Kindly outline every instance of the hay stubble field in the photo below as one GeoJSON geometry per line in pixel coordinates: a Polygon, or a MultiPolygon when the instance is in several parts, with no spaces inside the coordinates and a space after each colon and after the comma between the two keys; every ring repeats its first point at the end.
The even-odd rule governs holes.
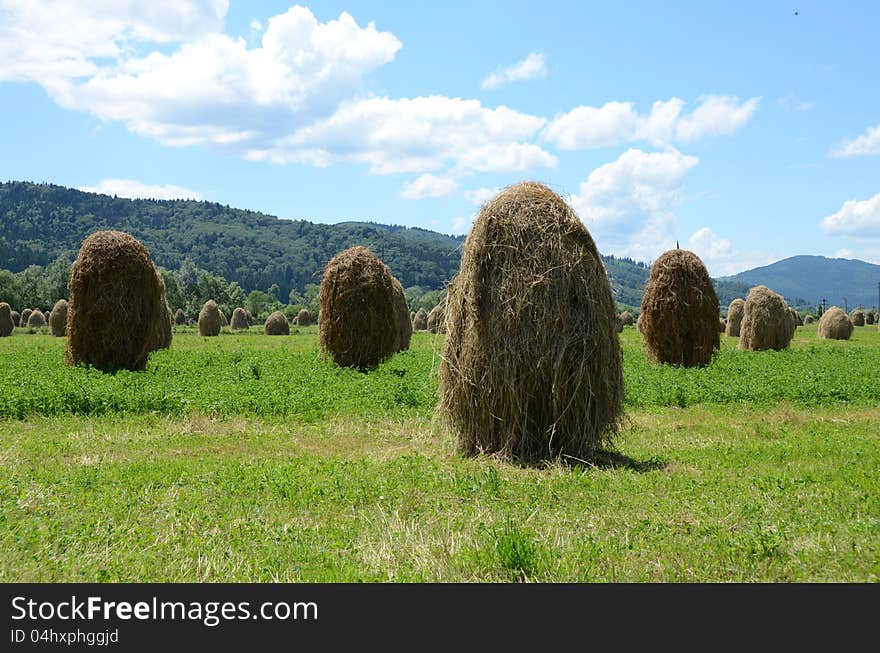
{"type": "Polygon", "coordinates": [[[622,332],[626,417],[616,451],[586,465],[573,460],[525,468],[489,458],[463,458],[455,450],[455,439],[435,417],[442,336],[416,331],[410,348],[368,373],[335,367],[320,358],[316,326],[295,329],[290,336],[266,337],[257,330],[203,339],[192,328],[176,327],[171,349],[152,353],[146,372],[106,374],[63,364],[65,339],[21,330],[0,341],[0,577],[4,581],[415,581],[856,582],[880,580],[880,496],[876,490],[880,456],[880,334],[872,327],[858,327],[850,341],[818,341],[815,324],[798,328],[791,349],[779,352],[737,352],[735,338],[722,337],[722,350],[709,367],[693,369],[649,365],[635,327],[622,332]]]}

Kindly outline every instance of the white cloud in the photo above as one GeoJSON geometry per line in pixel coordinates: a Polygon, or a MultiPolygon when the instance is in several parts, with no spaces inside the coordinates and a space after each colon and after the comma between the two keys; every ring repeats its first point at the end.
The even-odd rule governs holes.
{"type": "Polygon", "coordinates": [[[186,188],[173,185],[149,185],[135,180],[123,179],[103,179],[97,185],[80,187],[79,190],[86,192],[96,193],[128,198],[173,199],[190,199],[201,200],[205,197],[200,193],[186,188]]]}
{"type": "Polygon", "coordinates": [[[465,234],[469,232],[474,219],[474,216],[469,217],[457,216],[452,219],[452,232],[454,235],[465,234]]]}
{"type": "Polygon", "coordinates": [[[709,136],[731,134],[741,128],[756,111],[760,98],[756,97],[742,102],[736,97],[711,95],[700,98],[699,104],[690,114],[682,115],[685,102],[678,98],[654,102],[650,114],[640,115],[631,102],[609,102],[601,107],[579,106],[568,112],[557,115],[546,127],[542,136],[564,150],[587,149],[640,141],[661,145],[676,142],[690,142],[709,136]]]}
{"type": "Polygon", "coordinates": [[[517,81],[527,80],[546,77],[547,72],[544,54],[539,52],[532,52],[524,59],[510,66],[497,70],[488,76],[482,81],[481,86],[484,89],[491,89],[517,81]]]}
{"type": "Polygon", "coordinates": [[[697,157],[685,155],[673,149],[662,152],[650,153],[630,148],[616,160],[592,171],[586,181],[580,184],[579,193],[571,196],[571,203],[593,235],[601,251],[627,256],[643,260],[650,260],[674,245],[673,233],[676,221],[673,209],[681,201],[683,184],[688,174],[700,162],[697,157]]]}
{"type": "Polygon", "coordinates": [[[880,124],[868,129],[865,133],[852,140],[842,142],[832,148],[829,152],[830,156],[842,158],[844,157],[863,156],[880,155],[880,124]]]}
{"type": "Polygon", "coordinates": [[[263,32],[263,24],[257,18],[252,18],[249,25],[251,30],[255,32],[263,32]]]}
{"type": "Polygon", "coordinates": [[[482,206],[486,202],[493,198],[501,189],[481,187],[481,188],[466,190],[464,193],[464,197],[470,202],[478,206],[482,206]]]}
{"type": "Polygon", "coordinates": [[[803,101],[799,99],[792,93],[788,93],[787,95],[777,98],[776,105],[782,110],[790,112],[805,112],[810,110],[815,107],[815,102],[809,101],[803,101]]]}
{"type": "Polygon", "coordinates": [[[849,200],[844,203],[840,210],[824,218],[821,223],[821,228],[828,234],[867,238],[880,237],[880,193],[867,200],[849,200]]]}
{"type": "Polygon", "coordinates": [[[420,199],[441,197],[453,193],[458,187],[457,183],[454,179],[447,177],[441,177],[430,174],[423,174],[412,182],[405,184],[399,196],[405,199],[420,199]]]}

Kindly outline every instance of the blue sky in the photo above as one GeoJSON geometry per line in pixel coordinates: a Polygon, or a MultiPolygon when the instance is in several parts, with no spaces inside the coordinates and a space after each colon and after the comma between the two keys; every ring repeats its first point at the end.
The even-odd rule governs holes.
{"type": "Polygon", "coordinates": [[[464,234],[482,202],[503,186],[528,178],[546,182],[570,201],[604,252],[649,261],[677,241],[701,255],[714,275],[732,273],[800,253],[880,261],[880,3],[509,2],[324,2],[309,4],[177,0],[28,3],[0,0],[0,179],[35,180],[128,196],[191,196],[286,217],[323,222],[370,220],[464,234]]]}

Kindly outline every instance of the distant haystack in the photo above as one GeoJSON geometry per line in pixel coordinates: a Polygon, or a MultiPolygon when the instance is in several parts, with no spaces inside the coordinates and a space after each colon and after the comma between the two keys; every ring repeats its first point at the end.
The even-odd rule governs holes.
{"type": "Polygon", "coordinates": [[[730,303],[726,320],[725,334],[729,337],[739,337],[745,302],[742,298],[736,298],[730,303]]]}
{"type": "Polygon", "coordinates": [[[46,326],[46,320],[42,310],[36,309],[30,313],[27,324],[28,328],[41,328],[46,326]]]}
{"type": "Polygon", "coordinates": [[[20,320],[19,325],[22,328],[27,328],[30,315],[33,311],[29,308],[25,308],[22,312],[20,316],[20,320]]]}
{"type": "Polygon", "coordinates": [[[49,324],[52,335],[56,337],[62,337],[66,335],[66,327],[68,307],[68,303],[65,299],[61,299],[56,302],[51,311],[49,317],[49,324]]]}
{"type": "Polygon", "coordinates": [[[309,327],[312,323],[312,317],[310,313],[307,309],[303,308],[298,313],[296,319],[296,325],[303,327],[309,327]]]}
{"type": "Polygon", "coordinates": [[[865,315],[865,321],[866,325],[873,325],[875,322],[875,313],[872,311],[868,311],[865,315]]]}
{"type": "Polygon", "coordinates": [[[811,315],[808,314],[803,318],[803,322],[806,326],[806,324],[811,324],[815,322],[815,318],[811,315]]]}
{"type": "Polygon", "coordinates": [[[173,315],[165,297],[164,291],[160,303],[160,314],[164,313],[160,319],[158,324],[159,336],[159,340],[157,349],[167,349],[171,346],[173,335],[172,324],[173,326],[173,315]]]}
{"type": "Polygon", "coordinates": [[[846,340],[850,339],[854,329],[854,325],[849,316],[840,308],[836,306],[832,306],[822,314],[819,320],[817,336],[821,339],[827,339],[846,340]]]}
{"type": "Polygon", "coordinates": [[[396,320],[398,336],[397,352],[409,349],[412,335],[412,324],[409,315],[409,310],[402,285],[398,279],[392,275],[392,281],[396,314],[396,320]]]}
{"type": "Polygon", "coordinates": [[[235,331],[240,330],[247,330],[249,327],[246,313],[244,309],[238,307],[234,309],[230,323],[231,330],[235,331]]]}
{"type": "Polygon", "coordinates": [[[281,311],[275,311],[269,315],[264,325],[264,335],[289,335],[290,331],[287,319],[281,311]]]}
{"type": "Polygon", "coordinates": [[[433,333],[446,334],[446,328],[445,317],[446,297],[431,310],[426,319],[427,330],[433,333]]]}
{"type": "Polygon", "coordinates": [[[219,335],[221,329],[222,323],[218,306],[214,300],[208,300],[204,305],[199,314],[198,323],[199,335],[209,337],[214,337],[219,335]]]}
{"type": "Polygon", "coordinates": [[[743,350],[761,351],[770,349],[781,350],[789,346],[795,330],[795,322],[783,297],[765,286],[759,285],[751,289],[745,303],[740,328],[739,348],[743,350]]]}
{"type": "Polygon", "coordinates": [[[850,318],[854,326],[860,327],[865,325],[865,315],[864,311],[860,309],[857,309],[851,312],[850,318]]]}
{"type": "Polygon", "coordinates": [[[413,331],[423,331],[428,329],[427,322],[428,314],[424,308],[420,308],[415,314],[415,316],[413,319],[413,331]]]}
{"type": "Polygon", "coordinates": [[[174,323],[180,326],[185,325],[187,321],[186,317],[182,309],[178,308],[174,315],[174,323]]]}
{"type": "Polygon", "coordinates": [[[15,326],[12,317],[12,313],[10,305],[5,302],[0,302],[0,337],[7,337],[12,334],[15,326]]]}
{"type": "Polygon", "coordinates": [[[14,327],[19,327],[21,323],[21,315],[19,312],[12,310],[11,313],[11,318],[14,325],[14,327]]]}
{"type": "Polygon", "coordinates": [[[627,310],[620,313],[619,318],[623,326],[632,326],[635,322],[633,315],[630,311],[627,310]]]}
{"type": "Polygon", "coordinates": [[[726,329],[726,320],[722,318],[719,318],[719,333],[725,333],[726,329]]]}
{"type": "Polygon", "coordinates": [[[229,323],[227,318],[224,312],[218,309],[218,311],[220,319],[221,328],[229,326],[229,323]]]}

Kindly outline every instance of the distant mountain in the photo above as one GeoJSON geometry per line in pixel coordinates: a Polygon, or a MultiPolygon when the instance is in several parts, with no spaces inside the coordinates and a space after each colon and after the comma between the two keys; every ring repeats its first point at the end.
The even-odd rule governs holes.
{"type": "Polygon", "coordinates": [[[832,259],[820,256],[799,255],[785,259],[769,265],[751,269],[729,277],[720,278],[719,282],[730,281],[748,286],[765,285],[785,296],[789,303],[800,304],[816,307],[824,298],[827,306],[836,305],[851,310],[857,306],[876,307],[878,302],[878,284],[880,280],[880,266],[858,260],[844,259],[832,259]]]}

